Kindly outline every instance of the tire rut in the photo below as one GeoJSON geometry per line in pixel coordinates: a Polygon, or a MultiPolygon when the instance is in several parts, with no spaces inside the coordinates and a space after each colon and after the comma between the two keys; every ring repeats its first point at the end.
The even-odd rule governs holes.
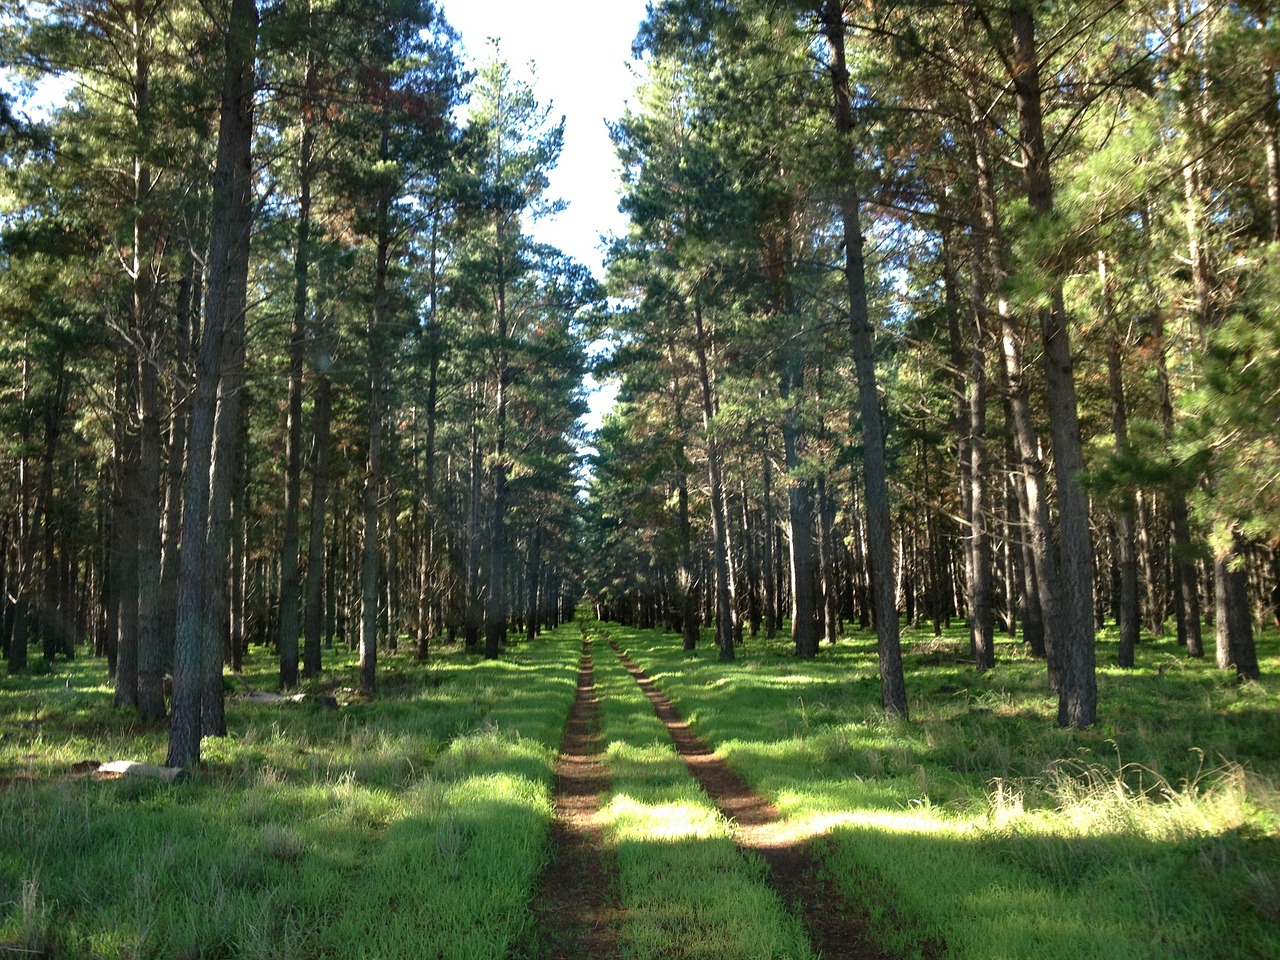
{"type": "Polygon", "coordinates": [[[584,639],[577,683],[577,692],[560,745],[553,790],[553,816],[550,828],[551,855],[542,873],[534,905],[535,927],[528,955],[543,960],[603,960],[617,956],[617,895],[611,859],[605,854],[599,817],[600,795],[608,789],[609,781],[604,761],[599,705],[596,697],[590,640],[584,639]]]}
{"type": "Polygon", "coordinates": [[[758,854],[769,867],[769,883],[782,900],[804,923],[812,944],[825,960],[890,960],[890,956],[868,937],[864,909],[848,902],[818,876],[815,837],[787,825],[774,805],[751,789],[724,761],[716,757],[706,743],[690,731],[688,724],[647,674],[610,639],[610,646],[647,697],[659,719],[666,725],[677,751],[701,786],[730,822],[738,848],[758,854]]]}

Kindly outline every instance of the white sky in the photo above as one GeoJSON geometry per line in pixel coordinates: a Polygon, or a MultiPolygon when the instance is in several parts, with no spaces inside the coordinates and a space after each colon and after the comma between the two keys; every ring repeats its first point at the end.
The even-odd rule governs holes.
{"type": "MultiPolygon", "coordinates": [[[[631,69],[631,46],[646,10],[645,0],[438,0],[446,18],[461,35],[465,51],[474,63],[484,62],[491,54],[488,38],[497,38],[500,52],[518,78],[531,79],[538,103],[552,107],[552,115],[566,117],[565,144],[559,165],[550,178],[550,196],[568,201],[568,210],[535,226],[534,235],[577,259],[602,277],[601,236],[621,232],[626,219],[617,211],[617,165],[605,122],[619,119],[636,84],[631,69]]],[[[587,377],[589,412],[582,423],[595,430],[616,396],[616,384],[601,385],[587,377]]]]}
{"type": "Polygon", "coordinates": [[[534,64],[533,87],[538,103],[552,107],[552,115],[566,117],[565,144],[559,166],[551,175],[550,195],[568,201],[568,209],[554,219],[536,225],[536,238],[558,247],[601,275],[600,235],[621,231],[625,219],[617,211],[617,168],[605,122],[619,119],[635,85],[629,68],[631,44],[645,13],[645,0],[438,0],[447,20],[460,32],[465,50],[474,64],[486,61],[491,54],[488,38],[497,38],[501,55],[520,79],[530,80],[529,63],[534,64]]]}

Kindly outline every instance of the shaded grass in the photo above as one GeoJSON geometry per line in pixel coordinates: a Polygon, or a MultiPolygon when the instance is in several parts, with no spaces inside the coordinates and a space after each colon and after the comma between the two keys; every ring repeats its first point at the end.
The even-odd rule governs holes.
{"type": "MultiPolygon", "coordinates": [[[[1058,730],[1042,667],[1004,644],[999,667],[980,676],[965,661],[967,642],[963,631],[903,636],[912,721],[887,720],[880,711],[873,636],[857,635],[827,649],[814,661],[798,661],[783,642],[748,641],[737,664],[720,665],[711,646],[689,656],[675,638],[609,626],[611,632],[722,755],[789,817],[828,833],[823,845],[827,878],[850,897],[868,903],[882,943],[900,955],[918,954],[937,942],[953,957],[1271,957],[1280,955],[1280,800],[1280,700],[1264,683],[1240,685],[1205,662],[1191,661],[1169,642],[1143,642],[1137,669],[1099,668],[1101,723],[1087,732],[1058,730]]],[[[1280,672],[1280,643],[1272,632],[1260,640],[1264,678],[1280,672]]],[[[1114,658],[1112,637],[1102,635],[1099,664],[1114,658]]]]}
{"type": "Polygon", "coordinates": [[[620,898],[623,910],[619,941],[625,957],[641,960],[652,958],[713,958],[717,960],[809,960],[813,955],[802,927],[785,909],[766,881],[766,868],[758,856],[742,854],[733,842],[731,828],[679,758],[667,732],[638,685],[607,646],[597,642],[594,653],[596,691],[601,701],[612,794],[602,813],[606,834],[617,850],[620,898]]]}
{"type": "MultiPolygon", "coordinates": [[[[425,666],[398,657],[383,660],[380,698],[329,711],[305,704],[266,706],[228,701],[229,737],[205,742],[206,768],[177,788],[146,780],[98,781],[70,769],[77,760],[121,758],[160,761],[167,733],[112,710],[100,660],[59,664],[56,676],[0,680],[0,942],[61,957],[178,958],[503,957],[530,919],[526,901],[545,854],[552,761],[573,696],[580,632],[568,626],[536,644],[520,645],[501,661],[479,662],[454,649],[425,666]]],[[[269,687],[273,666],[261,651],[247,672],[249,686],[269,687]]],[[[349,684],[353,663],[340,663],[329,686],[349,684]]]]}

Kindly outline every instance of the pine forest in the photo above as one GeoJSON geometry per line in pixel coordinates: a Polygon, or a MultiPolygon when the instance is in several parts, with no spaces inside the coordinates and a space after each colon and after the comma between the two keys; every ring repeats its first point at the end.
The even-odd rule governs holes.
{"type": "MultiPolygon", "coordinates": [[[[631,42],[632,94],[608,126],[622,228],[601,237],[601,269],[547,242],[540,228],[574,204],[550,179],[573,142],[557,104],[493,42],[460,34],[435,0],[0,0],[0,770],[0,954],[97,958],[1028,958],[1273,958],[1280,954],[1280,8],[1259,0],[864,0],[651,0],[631,42]],[[602,383],[617,398],[594,420],[602,383]]],[[[594,4],[576,5],[562,51],[590,43],[594,4]]]]}

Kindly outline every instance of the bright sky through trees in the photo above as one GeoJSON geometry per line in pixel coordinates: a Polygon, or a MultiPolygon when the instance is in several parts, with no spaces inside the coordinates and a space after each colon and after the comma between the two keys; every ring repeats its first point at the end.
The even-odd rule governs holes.
{"type": "MultiPolygon", "coordinates": [[[[567,211],[535,227],[536,237],[565,251],[602,275],[601,236],[622,230],[624,219],[617,209],[616,159],[605,122],[618,119],[635,86],[630,54],[632,41],[645,14],[645,0],[612,0],[606,4],[588,0],[494,0],[482,4],[458,0],[446,0],[441,5],[449,22],[460,32],[466,52],[474,64],[490,56],[489,41],[492,37],[517,76],[529,80],[531,72],[537,98],[566,118],[565,147],[559,166],[552,173],[549,195],[569,201],[567,211]]],[[[613,385],[600,386],[589,378],[591,412],[584,420],[591,429],[598,427],[617,390],[613,385]]]]}
{"type": "Polygon", "coordinates": [[[605,122],[619,118],[635,85],[630,66],[631,43],[645,14],[645,0],[613,0],[607,4],[584,0],[495,0],[481,4],[458,0],[443,0],[442,7],[449,22],[460,32],[466,52],[473,64],[485,61],[491,54],[487,41],[492,37],[517,76],[528,81],[532,64],[534,89],[539,101],[566,118],[565,148],[559,165],[552,175],[549,194],[569,201],[569,209],[551,221],[538,225],[534,233],[543,241],[553,244],[600,273],[602,254],[599,236],[620,230],[625,220],[617,211],[616,162],[605,122]]]}

